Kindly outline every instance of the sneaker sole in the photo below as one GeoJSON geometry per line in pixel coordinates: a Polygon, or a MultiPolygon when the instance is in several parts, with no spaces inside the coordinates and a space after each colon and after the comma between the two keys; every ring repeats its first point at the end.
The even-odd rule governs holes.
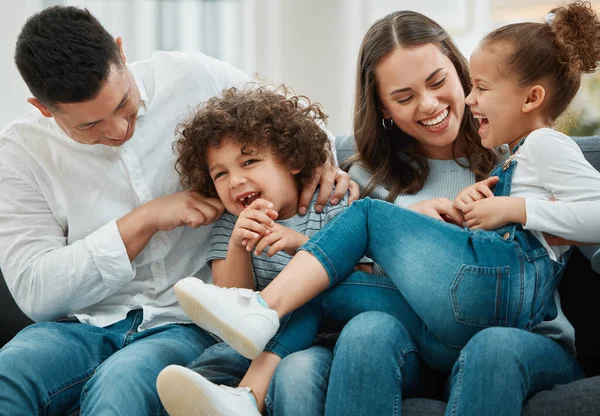
{"type": "Polygon", "coordinates": [[[156,384],[159,397],[163,406],[170,416],[189,416],[194,415],[217,416],[232,416],[225,408],[222,412],[215,408],[214,404],[219,402],[218,398],[210,396],[206,394],[206,388],[202,388],[203,384],[209,382],[201,377],[195,377],[195,373],[183,367],[173,365],[165,368],[158,376],[156,384]]]}
{"type": "Polygon", "coordinates": [[[253,342],[236,328],[231,326],[224,320],[213,312],[209,306],[205,306],[198,297],[194,295],[195,289],[194,285],[181,281],[175,287],[176,298],[184,311],[193,322],[200,327],[218,336],[240,354],[249,359],[255,359],[263,350],[256,347],[253,342]],[[182,287],[184,283],[186,287],[182,287]]]}

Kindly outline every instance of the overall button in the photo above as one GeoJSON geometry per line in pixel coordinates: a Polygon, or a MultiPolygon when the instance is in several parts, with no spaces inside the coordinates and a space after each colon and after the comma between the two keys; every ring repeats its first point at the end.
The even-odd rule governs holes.
{"type": "Polygon", "coordinates": [[[510,237],[510,233],[508,232],[507,232],[503,234],[502,238],[505,240],[506,240],[510,237]]]}

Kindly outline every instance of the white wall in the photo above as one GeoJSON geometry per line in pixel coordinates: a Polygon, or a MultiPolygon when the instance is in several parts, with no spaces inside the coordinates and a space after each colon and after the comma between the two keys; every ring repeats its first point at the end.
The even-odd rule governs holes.
{"type": "Polygon", "coordinates": [[[27,17],[35,12],[41,7],[42,0],[21,0],[17,1],[9,0],[0,0],[0,36],[3,40],[0,44],[0,131],[6,124],[19,115],[33,107],[26,102],[28,96],[28,90],[21,78],[15,66],[13,57],[15,43],[21,27],[27,17]]]}
{"type": "MultiPolygon", "coordinates": [[[[361,40],[368,27],[377,19],[395,10],[410,9],[424,13],[437,21],[451,33],[463,53],[468,57],[480,38],[497,25],[500,17],[492,12],[499,0],[366,0],[224,0],[214,1],[186,0],[63,0],[62,4],[71,4],[89,8],[113,35],[123,37],[125,52],[130,61],[148,58],[154,49],[201,50],[226,60],[249,74],[257,73],[262,79],[277,84],[284,83],[292,87],[295,91],[321,103],[329,117],[329,127],[334,133],[341,134],[351,132],[356,57],[361,40]],[[160,16],[163,24],[157,24],[160,16]]],[[[41,9],[44,4],[62,2],[58,0],[0,0],[0,34],[3,39],[0,50],[0,128],[29,108],[25,100],[28,92],[15,68],[12,58],[16,37],[27,16],[41,9]]],[[[511,0],[514,10],[520,0],[511,0]]]]}

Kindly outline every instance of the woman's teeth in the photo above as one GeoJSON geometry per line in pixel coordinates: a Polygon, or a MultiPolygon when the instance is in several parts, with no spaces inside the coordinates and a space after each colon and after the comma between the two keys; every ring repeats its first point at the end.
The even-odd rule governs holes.
{"type": "Polygon", "coordinates": [[[436,117],[432,119],[424,120],[420,121],[420,123],[426,126],[430,127],[435,126],[442,123],[447,117],[449,113],[449,111],[447,107],[445,110],[436,117]]]}

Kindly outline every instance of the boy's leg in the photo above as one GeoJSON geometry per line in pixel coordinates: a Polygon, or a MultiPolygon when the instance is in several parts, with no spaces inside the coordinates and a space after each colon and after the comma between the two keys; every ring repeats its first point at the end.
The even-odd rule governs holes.
{"type": "Polygon", "coordinates": [[[265,400],[269,416],[284,416],[288,415],[303,416],[323,415],[325,404],[325,397],[333,353],[329,348],[314,346],[306,350],[297,352],[289,355],[279,364],[270,385],[268,394],[265,400]]]}
{"type": "Polygon", "coordinates": [[[159,415],[163,412],[156,389],[156,378],[161,370],[170,364],[186,365],[203,353],[205,349],[217,342],[206,332],[194,325],[171,324],[137,333],[137,327],[141,323],[142,315],[141,312],[129,331],[122,339],[123,348],[108,358],[98,368],[95,373],[85,385],[81,394],[81,412],[87,414],[118,415],[122,414],[133,415],[159,415]]]}
{"type": "Polygon", "coordinates": [[[445,415],[510,415],[521,414],[524,401],[539,391],[552,388],[555,384],[565,384],[584,377],[583,371],[575,359],[559,343],[545,336],[513,328],[494,327],[482,330],[469,341],[462,351],[452,371],[451,391],[445,415]]]}
{"type": "Polygon", "coordinates": [[[160,372],[157,381],[158,390],[162,403],[171,416],[187,416],[192,414],[235,415],[249,414],[258,416],[257,405],[248,389],[236,388],[250,367],[251,361],[242,356],[225,343],[218,343],[209,348],[186,368],[176,365],[170,365],[160,372]]]}
{"type": "Polygon", "coordinates": [[[0,350],[0,414],[13,416],[38,414],[57,415],[67,414],[79,408],[79,397],[84,385],[93,375],[98,366],[121,347],[121,335],[128,331],[133,321],[133,313],[128,318],[105,328],[101,328],[75,322],[53,322],[33,324],[20,332],[0,350]]]}
{"type": "Polygon", "coordinates": [[[235,387],[239,386],[240,382],[250,367],[251,361],[237,352],[226,343],[221,342],[214,345],[207,349],[196,359],[187,365],[189,369],[201,375],[214,384],[224,385],[231,387],[235,387]]]}

